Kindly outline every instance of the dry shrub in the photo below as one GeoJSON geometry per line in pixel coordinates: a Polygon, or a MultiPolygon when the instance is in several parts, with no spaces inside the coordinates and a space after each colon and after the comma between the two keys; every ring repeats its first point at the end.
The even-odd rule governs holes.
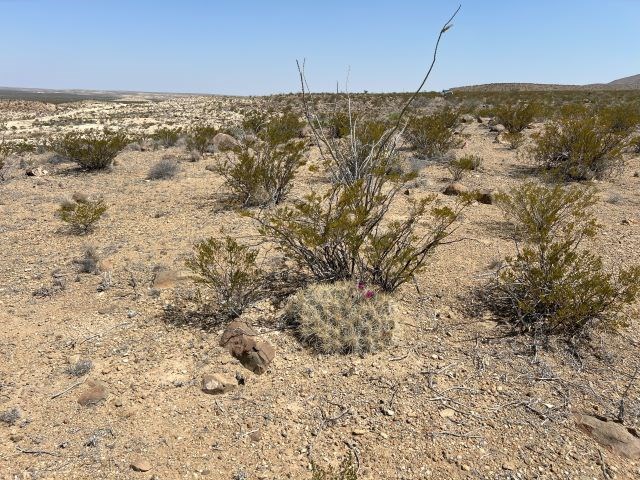
{"type": "Polygon", "coordinates": [[[78,264],[80,273],[97,273],[98,269],[98,264],[100,261],[100,257],[95,247],[90,246],[85,249],[82,258],[75,260],[75,263],[78,264]]]}
{"type": "Polygon", "coordinates": [[[343,461],[337,469],[329,468],[325,470],[312,461],[311,463],[312,473],[312,480],[358,480],[358,465],[351,454],[343,460],[343,461]]]}
{"type": "Polygon", "coordinates": [[[494,110],[496,120],[505,127],[506,131],[510,133],[521,132],[529,126],[534,120],[539,111],[538,105],[532,102],[525,103],[521,102],[515,103],[507,103],[496,106],[494,110]]]}
{"type": "Polygon", "coordinates": [[[526,137],[523,132],[507,132],[509,131],[503,133],[503,138],[507,143],[511,150],[516,150],[522,146],[526,142],[526,137]]]}
{"type": "Polygon", "coordinates": [[[182,132],[181,128],[173,128],[163,127],[155,131],[151,136],[152,139],[160,143],[163,147],[167,148],[176,145],[176,144],[180,138],[182,132]]]}
{"type": "Polygon", "coordinates": [[[346,281],[329,284],[313,284],[299,291],[290,298],[285,310],[287,318],[295,328],[295,332],[301,342],[320,354],[355,354],[359,355],[379,350],[391,342],[394,323],[391,317],[391,305],[385,296],[368,289],[362,284],[357,285],[353,282],[346,281]]]}
{"type": "Polygon", "coordinates": [[[78,197],[71,200],[64,201],[60,206],[57,212],[58,217],[63,221],[69,224],[74,232],[80,234],[85,234],[93,230],[96,222],[100,219],[107,209],[102,199],[92,200],[85,198],[78,197]]]}
{"type": "Polygon", "coordinates": [[[542,133],[534,138],[534,144],[530,151],[533,160],[541,167],[545,169],[558,179],[566,181],[576,181],[596,179],[601,179],[609,176],[623,167],[623,151],[626,144],[626,135],[614,132],[604,127],[599,118],[593,115],[578,115],[580,116],[563,117],[546,125],[542,133]]]}
{"type": "Polygon", "coordinates": [[[459,123],[460,116],[458,112],[449,108],[445,108],[429,115],[418,117],[414,117],[409,120],[405,133],[406,137],[418,154],[426,156],[428,158],[440,158],[444,156],[451,150],[457,148],[461,148],[465,142],[454,133],[454,129],[459,123]]]}
{"type": "Polygon", "coordinates": [[[493,309],[523,332],[574,335],[582,334],[587,327],[594,326],[612,330],[624,324],[618,314],[624,305],[633,302],[640,291],[640,267],[634,266],[619,270],[615,275],[606,271],[600,257],[582,247],[583,239],[594,237],[599,227],[592,212],[596,199],[594,190],[576,187],[566,188],[558,185],[550,187],[527,183],[499,197],[499,204],[514,227],[514,238],[518,247],[516,256],[508,259],[498,272],[496,282],[491,291],[490,304],[493,309]]]}
{"type": "Polygon", "coordinates": [[[303,164],[302,155],[304,146],[303,142],[290,142],[274,146],[264,141],[247,146],[243,146],[238,152],[228,154],[225,159],[216,165],[214,170],[225,178],[226,185],[230,190],[235,201],[244,207],[276,205],[283,201],[291,189],[296,170],[303,164]]]}
{"type": "Polygon", "coordinates": [[[218,129],[213,126],[202,125],[198,126],[193,126],[188,130],[186,140],[187,150],[197,152],[201,157],[213,147],[213,139],[217,133],[219,133],[218,129]]]}
{"type": "Polygon", "coordinates": [[[94,170],[105,169],[112,165],[114,159],[126,146],[129,142],[125,134],[119,133],[88,131],[90,132],[71,132],[67,134],[60,140],[54,143],[54,149],[56,153],[72,161],[77,163],[83,168],[89,170],[94,170]]]}
{"type": "Polygon", "coordinates": [[[175,158],[171,157],[166,157],[168,158],[163,158],[154,164],[150,169],[147,175],[147,179],[152,180],[157,180],[170,179],[174,177],[179,173],[180,169],[178,162],[175,158]]]}
{"type": "Polygon", "coordinates": [[[186,263],[187,267],[194,273],[193,279],[198,283],[205,285],[213,292],[214,299],[213,309],[217,318],[223,320],[230,320],[240,315],[246,307],[261,298],[263,291],[263,271],[256,265],[257,251],[247,246],[240,244],[230,237],[225,237],[224,240],[209,238],[194,245],[195,253],[186,263]]]}
{"type": "Polygon", "coordinates": [[[482,157],[475,155],[466,155],[456,159],[452,159],[449,163],[447,167],[453,178],[453,180],[458,181],[462,179],[465,173],[478,170],[482,163],[482,157]]]}

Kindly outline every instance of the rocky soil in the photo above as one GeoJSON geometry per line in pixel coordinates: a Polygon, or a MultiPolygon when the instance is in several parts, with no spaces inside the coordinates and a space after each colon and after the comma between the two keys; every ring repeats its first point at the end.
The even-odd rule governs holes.
{"type": "MultiPolygon", "coordinates": [[[[183,148],[166,149],[122,152],[110,172],[86,173],[47,154],[28,154],[14,161],[10,176],[0,187],[0,478],[46,479],[197,479],[311,479],[310,464],[337,465],[350,454],[358,464],[361,479],[565,479],[640,478],[637,437],[632,429],[640,427],[640,336],[637,303],[625,312],[631,325],[619,334],[598,334],[575,349],[555,340],[533,349],[531,339],[514,336],[486,311],[473,312],[470,292],[487,282],[500,259],[514,251],[503,217],[496,205],[476,203],[466,210],[454,243],[440,248],[414,285],[404,285],[395,296],[395,335],[390,349],[362,357],[314,355],[281,326],[279,307],[263,301],[242,317],[269,347],[242,342],[235,350],[219,342],[226,326],[214,324],[193,313],[196,286],[189,280],[184,264],[196,241],[223,232],[248,241],[257,233],[251,219],[223,207],[223,178],[207,169],[217,152],[197,162],[180,161],[180,173],[171,180],[147,181],[148,169],[166,154],[184,158],[183,148]],[[103,197],[109,208],[95,232],[85,236],[72,235],[54,214],[60,202],[76,192],[103,197]],[[89,245],[95,247],[100,257],[97,273],[81,273],[78,262],[89,245]],[[245,368],[247,351],[264,366],[245,368]],[[27,176],[25,171],[40,166],[35,175],[27,176]]],[[[102,124],[151,131],[159,125],[180,125],[207,117],[223,124],[236,121],[257,99],[182,97],[138,103],[86,102],[54,106],[28,102],[2,106],[12,140],[41,138],[71,129],[102,124]]],[[[604,227],[593,245],[610,266],[638,263],[640,232],[640,157],[628,154],[626,170],[610,181],[595,183],[601,195],[596,214],[604,227]]],[[[466,145],[457,153],[474,153],[485,159],[481,170],[461,180],[468,189],[505,190],[530,177],[525,156],[500,144],[485,122],[463,124],[466,145]]],[[[442,192],[452,179],[442,164],[427,162],[405,197],[416,198],[435,192],[446,205],[456,200],[442,192]]],[[[324,179],[307,167],[318,162],[317,148],[310,147],[290,198],[302,196],[324,179]]],[[[393,206],[394,215],[405,211],[406,199],[393,206]]]]}

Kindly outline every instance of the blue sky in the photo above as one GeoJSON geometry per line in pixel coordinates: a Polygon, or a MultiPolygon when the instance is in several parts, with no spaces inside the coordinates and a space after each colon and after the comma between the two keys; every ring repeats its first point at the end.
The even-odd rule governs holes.
{"type": "MultiPolygon", "coordinates": [[[[333,91],[338,80],[343,87],[350,67],[350,91],[407,91],[416,87],[428,63],[438,30],[460,2],[447,0],[348,1],[272,0],[0,0],[0,86],[191,92],[247,95],[298,91],[295,60],[305,58],[311,90],[333,91]]],[[[490,82],[595,83],[640,73],[640,0],[464,0],[454,26],[444,37],[438,64],[426,90],[490,82]]]]}

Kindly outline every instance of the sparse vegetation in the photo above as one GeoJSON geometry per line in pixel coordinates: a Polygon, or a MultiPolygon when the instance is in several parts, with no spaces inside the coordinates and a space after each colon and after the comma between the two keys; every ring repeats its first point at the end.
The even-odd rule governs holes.
{"type": "Polygon", "coordinates": [[[509,131],[503,133],[503,138],[507,143],[511,150],[516,150],[522,146],[526,142],[526,137],[523,132],[507,132],[509,131]]]}
{"type": "Polygon", "coordinates": [[[482,163],[482,158],[476,155],[466,155],[459,158],[451,160],[448,165],[448,169],[451,174],[454,181],[458,181],[462,179],[465,173],[472,171],[478,170],[482,163]]]}
{"type": "Polygon", "coordinates": [[[92,200],[85,198],[76,198],[76,199],[64,201],[60,206],[57,213],[58,217],[63,221],[69,224],[74,232],[81,234],[85,234],[93,230],[96,223],[106,211],[107,207],[102,199],[92,200]]]}
{"type": "Polygon", "coordinates": [[[100,258],[97,251],[94,247],[90,246],[85,249],[82,257],[75,262],[78,264],[80,273],[97,273],[98,269],[98,265],[100,258]]]}
{"type": "Polygon", "coordinates": [[[244,309],[262,296],[264,289],[262,284],[263,272],[257,265],[256,261],[258,252],[250,247],[240,244],[230,237],[226,237],[222,240],[211,238],[195,244],[195,253],[186,263],[187,267],[193,272],[195,281],[208,287],[213,293],[213,300],[211,305],[217,318],[223,321],[232,319],[240,315],[244,309]]]}
{"type": "Polygon", "coordinates": [[[0,413],[0,423],[7,425],[14,425],[22,416],[21,411],[15,407],[0,413]]]}
{"type": "Polygon", "coordinates": [[[153,164],[148,173],[147,179],[152,180],[161,180],[170,179],[176,176],[180,172],[180,167],[177,160],[173,157],[166,157],[153,164]]]}
{"type": "Polygon", "coordinates": [[[363,283],[357,283],[350,281],[343,281],[330,284],[316,284],[308,286],[291,297],[286,308],[286,314],[289,321],[295,328],[295,332],[302,343],[310,347],[319,354],[363,354],[376,351],[390,343],[394,326],[391,316],[391,307],[389,301],[385,296],[370,289],[363,283]]]}
{"type": "Polygon", "coordinates": [[[599,118],[592,115],[579,116],[563,117],[546,125],[540,135],[536,137],[531,150],[532,157],[537,164],[559,179],[567,181],[576,181],[606,178],[623,167],[623,151],[626,144],[626,135],[614,132],[603,126],[599,118]]]}
{"type": "Polygon", "coordinates": [[[350,454],[347,458],[346,457],[337,469],[330,468],[326,469],[322,468],[314,462],[311,463],[312,467],[312,480],[358,480],[358,465],[354,460],[352,455],[350,454]]]}
{"type": "Polygon", "coordinates": [[[60,155],[67,158],[72,161],[77,163],[83,168],[89,170],[96,170],[105,169],[112,165],[114,158],[124,149],[128,142],[126,135],[122,133],[111,133],[107,131],[100,133],[95,131],[91,131],[87,133],[73,132],[67,134],[60,140],[54,143],[54,150],[60,155]]]}
{"type": "Polygon", "coordinates": [[[405,132],[406,137],[419,154],[432,159],[443,158],[451,149],[460,148],[464,145],[464,141],[458,136],[454,132],[455,127],[459,124],[459,113],[449,108],[444,108],[437,112],[424,116],[416,116],[410,119],[405,132]]]}
{"type": "Polygon", "coordinates": [[[549,187],[528,183],[500,197],[500,204],[514,227],[514,238],[518,247],[516,257],[508,258],[499,272],[489,300],[492,308],[523,332],[570,335],[582,335],[589,326],[614,330],[625,323],[618,315],[623,306],[634,301],[640,291],[640,267],[634,266],[619,270],[616,276],[606,270],[600,257],[582,247],[584,239],[594,238],[599,227],[592,212],[596,197],[593,189],[576,187],[565,188],[560,186],[549,187]]]}
{"type": "Polygon", "coordinates": [[[263,127],[259,129],[257,133],[259,137],[272,146],[284,144],[301,136],[301,131],[305,123],[300,119],[298,115],[291,111],[285,111],[280,116],[274,117],[265,123],[263,127]]]}
{"type": "Polygon", "coordinates": [[[219,133],[218,129],[212,126],[203,125],[199,126],[193,126],[187,131],[186,144],[188,150],[197,152],[202,157],[212,146],[213,139],[217,133],[219,133]]]}
{"type": "Polygon", "coordinates": [[[167,148],[173,146],[177,143],[180,138],[181,134],[181,128],[170,128],[164,127],[155,131],[151,136],[151,138],[159,142],[163,147],[167,148]]]}
{"type": "Polygon", "coordinates": [[[243,147],[240,151],[229,155],[222,161],[216,165],[216,171],[224,177],[226,185],[230,190],[234,199],[239,205],[246,207],[276,205],[283,201],[290,191],[296,170],[303,163],[302,154],[304,146],[303,142],[291,142],[274,146],[269,143],[262,142],[243,147]]]}
{"type": "Polygon", "coordinates": [[[495,107],[494,111],[497,122],[503,125],[508,133],[512,134],[521,132],[529,126],[534,120],[539,111],[538,105],[532,102],[518,102],[514,103],[502,103],[495,107]]]}

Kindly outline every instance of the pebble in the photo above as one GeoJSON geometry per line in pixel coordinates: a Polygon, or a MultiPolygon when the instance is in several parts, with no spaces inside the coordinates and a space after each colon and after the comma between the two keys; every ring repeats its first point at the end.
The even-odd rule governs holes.
{"type": "Polygon", "coordinates": [[[133,470],[135,471],[142,472],[146,472],[150,470],[151,470],[152,466],[150,462],[146,459],[142,457],[137,457],[132,460],[130,465],[133,470]]]}

